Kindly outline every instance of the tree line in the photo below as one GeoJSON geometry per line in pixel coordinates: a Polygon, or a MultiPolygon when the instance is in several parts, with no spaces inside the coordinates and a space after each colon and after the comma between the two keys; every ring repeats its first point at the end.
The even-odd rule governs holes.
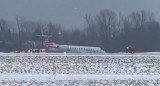
{"type": "Polygon", "coordinates": [[[44,43],[43,44],[44,39],[42,37],[38,37],[37,35],[41,35],[42,33],[46,35],[51,35],[51,41],[52,41],[59,44],[80,45],[87,46],[96,46],[100,47],[107,52],[124,52],[126,47],[126,46],[130,45],[134,47],[137,52],[139,52],[160,51],[160,26],[158,21],[156,21],[154,14],[150,12],[145,11],[141,11],[133,12],[126,16],[120,13],[117,13],[111,10],[106,9],[99,12],[98,14],[94,15],[85,15],[84,18],[85,25],[83,28],[79,29],[63,29],[61,25],[50,22],[35,21],[31,21],[27,20],[24,18],[18,17],[18,16],[15,18],[16,22],[12,22],[4,19],[0,19],[0,51],[12,51],[16,49],[23,50],[25,50],[31,48],[45,48],[44,43]]]}

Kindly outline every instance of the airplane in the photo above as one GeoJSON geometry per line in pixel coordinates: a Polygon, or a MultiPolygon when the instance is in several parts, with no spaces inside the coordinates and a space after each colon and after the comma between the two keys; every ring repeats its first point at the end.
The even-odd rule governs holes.
{"type": "Polygon", "coordinates": [[[50,42],[48,37],[45,37],[45,41],[44,39],[45,45],[48,49],[48,50],[53,51],[59,52],[70,53],[107,53],[99,47],[84,46],[80,46],[70,45],[61,45],[54,43],[52,43],[50,42]]]}

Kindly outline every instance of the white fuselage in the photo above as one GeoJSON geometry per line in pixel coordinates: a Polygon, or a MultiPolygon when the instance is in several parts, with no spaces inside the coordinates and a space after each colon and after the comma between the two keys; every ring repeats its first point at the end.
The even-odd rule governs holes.
{"type": "Polygon", "coordinates": [[[66,45],[57,45],[57,49],[52,48],[54,49],[52,50],[55,50],[63,52],[76,53],[104,53],[106,52],[101,49],[102,48],[96,47],[92,47],[84,46],[80,46],[66,45]]]}
{"type": "Polygon", "coordinates": [[[67,45],[60,45],[53,43],[52,43],[47,39],[45,39],[45,45],[49,48],[47,49],[52,50],[58,52],[62,52],[77,53],[105,53],[105,51],[98,47],[93,47],[85,46],[81,46],[67,45]]]}

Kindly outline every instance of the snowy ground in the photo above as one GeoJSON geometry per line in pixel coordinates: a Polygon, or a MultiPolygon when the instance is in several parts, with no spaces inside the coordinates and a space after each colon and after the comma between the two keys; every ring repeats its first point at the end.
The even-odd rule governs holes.
{"type": "Polygon", "coordinates": [[[23,74],[23,76],[20,74],[4,74],[6,75],[1,75],[0,82],[0,84],[4,86],[4,85],[8,86],[15,85],[22,85],[26,86],[30,85],[37,86],[50,86],[48,85],[55,86],[138,86],[136,85],[143,86],[158,86],[160,83],[160,76],[150,75],[80,75],[74,74],[76,75],[61,74],[57,74],[56,76],[45,74],[40,74],[42,75],[36,74],[23,74]]]}
{"type": "Polygon", "coordinates": [[[160,85],[160,53],[158,52],[153,52],[149,53],[138,53],[134,54],[116,53],[99,55],[89,54],[63,54],[57,53],[53,54],[51,53],[33,54],[17,53],[19,54],[9,53],[11,54],[4,53],[0,53],[0,85],[7,86],[15,85],[32,86],[66,86],[121,86],[152,86],[156,86],[160,85]]]}

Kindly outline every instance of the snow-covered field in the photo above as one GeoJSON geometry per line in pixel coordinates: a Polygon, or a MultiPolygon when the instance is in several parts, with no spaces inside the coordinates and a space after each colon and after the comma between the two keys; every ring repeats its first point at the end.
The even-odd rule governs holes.
{"type": "Polygon", "coordinates": [[[151,52],[153,53],[140,53],[134,54],[116,53],[99,55],[91,54],[62,54],[56,53],[58,54],[47,53],[37,54],[33,54],[17,53],[19,54],[11,53],[10,54],[4,53],[0,53],[0,85],[7,86],[17,86],[15,85],[32,86],[50,86],[92,86],[133,86],[156,86],[160,85],[160,53],[156,52],[151,52]]]}

